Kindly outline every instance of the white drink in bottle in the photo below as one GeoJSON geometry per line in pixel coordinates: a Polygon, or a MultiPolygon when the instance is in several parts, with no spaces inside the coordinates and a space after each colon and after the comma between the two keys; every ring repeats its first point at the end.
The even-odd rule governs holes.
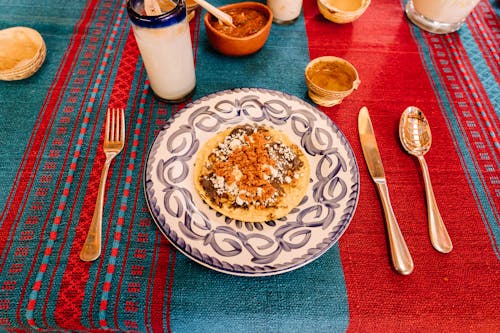
{"type": "Polygon", "coordinates": [[[143,0],[130,0],[127,5],[129,16],[131,20],[134,33],[154,95],[161,100],[168,102],[181,102],[190,96],[196,87],[196,80],[190,33],[186,12],[186,5],[184,0],[173,0],[167,8],[163,7],[161,15],[153,16],[147,16],[144,10],[143,0]]]}

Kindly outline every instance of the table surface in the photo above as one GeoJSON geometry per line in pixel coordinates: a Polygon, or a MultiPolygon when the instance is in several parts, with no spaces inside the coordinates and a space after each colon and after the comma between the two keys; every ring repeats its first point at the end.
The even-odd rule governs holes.
{"type": "Polygon", "coordinates": [[[126,14],[126,1],[96,0],[57,1],[0,0],[0,28],[23,25],[39,30],[49,50],[44,64],[35,75],[22,81],[0,82],[0,329],[8,331],[99,331],[107,328],[120,331],[225,332],[381,332],[400,331],[423,332],[500,332],[500,246],[500,138],[500,26],[498,1],[482,0],[458,32],[437,36],[414,27],[403,14],[404,1],[374,0],[361,18],[351,24],[339,25],[323,19],[314,0],[305,0],[300,18],[290,26],[273,25],[267,44],[257,54],[240,58],[222,57],[209,46],[200,8],[190,25],[196,64],[197,87],[193,100],[221,90],[250,87],[280,90],[314,104],[308,97],[303,74],[308,61],[322,55],[341,56],[356,66],[361,80],[360,88],[336,107],[318,107],[343,131],[354,152],[360,172],[360,193],[355,215],[339,241],[318,259],[292,272],[266,277],[240,277],[217,272],[196,263],[171,246],[150,217],[143,190],[143,175],[148,151],[158,132],[185,104],[171,105],[156,101],[148,88],[147,76],[126,14]],[[360,107],[368,106],[386,171],[393,208],[415,264],[415,272],[405,277],[391,269],[382,208],[364,161],[357,132],[357,117],[360,107]],[[455,247],[449,255],[435,252],[429,241],[423,180],[417,160],[404,152],[397,137],[400,113],[409,105],[419,106],[428,118],[433,136],[433,147],[426,156],[438,205],[455,247]],[[128,138],[124,149],[111,166],[104,209],[102,256],[90,264],[78,258],[92,216],[103,158],[102,143],[104,117],[108,106],[125,108],[128,138]]]}

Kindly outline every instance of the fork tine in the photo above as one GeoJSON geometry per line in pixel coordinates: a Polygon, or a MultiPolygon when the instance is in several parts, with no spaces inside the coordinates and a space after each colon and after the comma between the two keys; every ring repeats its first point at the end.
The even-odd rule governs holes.
{"type": "Polygon", "coordinates": [[[113,141],[117,140],[116,139],[116,129],[117,125],[116,120],[116,110],[117,109],[113,108],[111,114],[111,132],[111,136],[110,140],[113,141]]]}
{"type": "Polygon", "coordinates": [[[121,118],[120,109],[117,108],[116,111],[116,130],[115,141],[119,141],[120,137],[121,127],[121,118]]]}
{"type": "Polygon", "coordinates": [[[125,123],[124,110],[122,107],[120,110],[121,124],[120,128],[121,128],[119,139],[122,142],[126,141],[125,140],[125,123]]]}
{"type": "Polygon", "coordinates": [[[116,128],[115,137],[115,141],[119,141],[121,128],[121,122],[120,109],[117,108],[116,111],[116,115],[115,124],[116,128]]]}
{"type": "Polygon", "coordinates": [[[105,129],[105,133],[104,138],[105,140],[109,140],[110,126],[111,119],[110,118],[110,113],[108,109],[108,112],[106,114],[105,129]]]}

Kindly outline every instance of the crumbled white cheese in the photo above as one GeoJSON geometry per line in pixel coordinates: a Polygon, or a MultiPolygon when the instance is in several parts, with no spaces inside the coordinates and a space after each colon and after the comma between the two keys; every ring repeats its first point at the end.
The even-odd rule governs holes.
{"type": "Polygon", "coordinates": [[[274,143],[266,145],[269,155],[275,162],[278,173],[272,173],[272,178],[280,183],[289,183],[284,178],[284,171],[290,168],[293,161],[296,157],[295,153],[293,152],[291,148],[280,142],[274,143]]]}
{"type": "Polygon", "coordinates": [[[279,175],[279,171],[272,166],[269,166],[269,168],[271,172],[271,177],[273,178],[277,178],[279,175]]]}
{"type": "Polygon", "coordinates": [[[243,146],[244,142],[243,142],[238,138],[236,138],[230,142],[229,143],[229,148],[233,151],[237,148],[243,146]]]}
{"type": "Polygon", "coordinates": [[[239,189],[236,183],[234,182],[231,184],[226,186],[225,188],[226,192],[234,196],[238,195],[239,191],[239,189]]]}
{"type": "Polygon", "coordinates": [[[245,134],[242,130],[240,133],[233,133],[225,138],[223,142],[219,143],[217,148],[213,149],[212,151],[219,160],[223,161],[227,161],[228,158],[234,150],[244,145],[249,145],[245,140],[245,134]]]}
{"type": "Polygon", "coordinates": [[[244,205],[245,201],[238,196],[236,197],[236,201],[235,201],[237,205],[241,206],[244,205]]]}
{"type": "Polygon", "coordinates": [[[225,191],[225,181],[224,177],[215,175],[214,175],[209,179],[213,184],[215,189],[218,195],[222,195],[225,191]]]}
{"type": "Polygon", "coordinates": [[[236,165],[232,171],[232,175],[234,176],[236,181],[239,181],[241,178],[243,174],[239,169],[237,165],[236,165]]]}

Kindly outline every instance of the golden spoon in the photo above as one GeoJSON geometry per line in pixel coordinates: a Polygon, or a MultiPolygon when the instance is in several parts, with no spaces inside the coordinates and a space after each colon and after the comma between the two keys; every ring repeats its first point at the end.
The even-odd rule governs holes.
{"type": "Polygon", "coordinates": [[[430,149],[432,141],[430,128],[426,118],[422,111],[416,107],[412,106],[406,108],[401,117],[399,127],[399,134],[402,145],[408,153],[417,157],[422,169],[425,187],[428,215],[429,234],[432,245],[438,251],[444,253],[449,253],[453,247],[452,243],[442,219],[433,192],[430,177],[427,165],[424,156],[430,149]]]}

